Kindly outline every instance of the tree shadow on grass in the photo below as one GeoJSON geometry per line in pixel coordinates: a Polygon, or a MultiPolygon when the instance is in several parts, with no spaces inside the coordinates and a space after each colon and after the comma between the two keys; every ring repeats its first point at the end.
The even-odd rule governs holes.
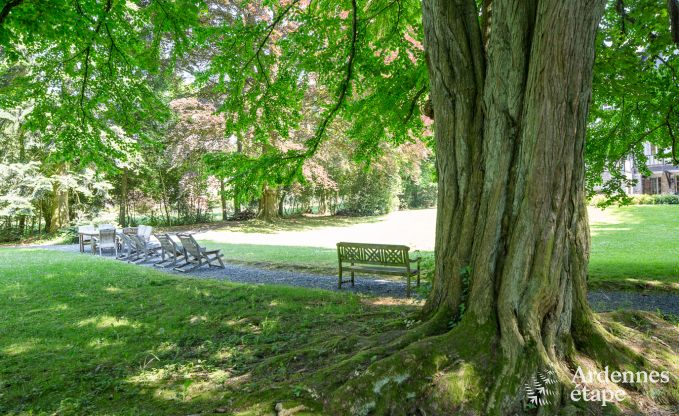
{"type": "Polygon", "coordinates": [[[157,271],[85,256],[36,250],[0,250],[0,362],[1,414],[160,414],[164,415],[209,414],[214,412],[259,414],[271,412],[277,401],[291,400],[305,405],[311,410],[318,409],[317,394],[308,382],[314,377],[314,371],[352,354],[356,345],[368,336],[403,329],[416,306],[396,301],[388,305],[340,293],[278,286],[249,286],[169,276],[157,271]]]}

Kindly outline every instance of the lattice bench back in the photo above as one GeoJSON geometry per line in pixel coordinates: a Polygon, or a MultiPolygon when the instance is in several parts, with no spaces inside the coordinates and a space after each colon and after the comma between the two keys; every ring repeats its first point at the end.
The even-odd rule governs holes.
{"type": "Polygon", "coordinates": [[[404,266],[408,264],[410,247],[401,245],[391,245],[339,242],[337,246],[339,261],[344,262],[393,266],[404,266]]]}

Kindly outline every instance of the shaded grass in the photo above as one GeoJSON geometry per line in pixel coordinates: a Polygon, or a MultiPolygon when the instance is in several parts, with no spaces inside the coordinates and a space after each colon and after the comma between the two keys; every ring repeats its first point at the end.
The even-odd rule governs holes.
{"type": "MultiPolygon", "coordinates": [[[[302,404],[307,409],[296,415],[322,415],[321,399],[332,397],[333,391],[319,391],[319,386],[342,383],[345,379],[328,380],[330,370],[373,345],[379,345],[411,325],[416,306],[373,298],[362,298],[350,294],[281,286],[252,286],[169,275],[150,269],[90,256],[49,251],[0,249],[0,415],[186,415],[195,414],[272,415],[275,404],[282,401],[288,409],[302,404]]],[[[608,313],[607,327],[645,351],[651,361],[677,371],[678,326],[652,313],[608,313]]],[[[662,402],[673,398],[662,391],[662,402]]],[[[360,366],[352,370],[359,373],[366,369],[360,366]]]]}
{"type": "Polygon", "coordinates": [[[255,286],[172,276],[158,271],[94,257],[50,251],[0,249],[0,414],[14,415],[45,414],[169,415],[210,414],[219,410],[232,414],[270,414],[276,402],[284,400],[306,405],[312,415],[318,411],[317,395],[308,386],[307,379],[318,366],[331,364],[352,353],[343,344],[349,340],[403,327],[416,306],[395,303],[385,307],[369,299],[341,293],[280,286],[255,286]]]}

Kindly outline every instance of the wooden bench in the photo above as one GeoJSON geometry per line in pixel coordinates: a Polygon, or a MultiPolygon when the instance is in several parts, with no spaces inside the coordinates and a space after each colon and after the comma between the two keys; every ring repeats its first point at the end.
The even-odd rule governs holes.
{"type": "Polygon", "coordinates": [[[411,259],[409,255],[409,246],[341,242],[337,246],[339,269],[339,277],[338,286],[340,290],[343,283],[351,283],[354,287],[354,273],[363,273],[402,276],[407,277],[407,296],[410,297],[411,283],[411,276],[417,276],[417,286],[420,286],[420,268],[421,256],[411,259]],[[345,271],[351,273],[351,280],[343,281],[343,275],[345,271]],[[416,267],[411,267],[414,262],[416,267]]]}

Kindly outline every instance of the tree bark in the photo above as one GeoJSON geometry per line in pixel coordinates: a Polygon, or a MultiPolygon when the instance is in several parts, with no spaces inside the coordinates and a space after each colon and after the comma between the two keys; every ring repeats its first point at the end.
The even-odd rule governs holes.
{"type": "MultiPolygon", "coordinates": [[[[67,187],[65,187],[57,182],[53,183],[52,202],[50,206],[52,207],[49,229],[49,233],[54,233],[63,227],[68,225],[69,221],[69,191],[67,187]]],[[[58,173],[66,173],[67,169],[65,166],[61,166],[58,171],[58,173]]]]}
{"type": "Polygon", "coordinates": [[[265,220],[270,221],[274,219],[278,218],[278,190],[267,185],[265,185],[260,199],[259,206],[259,210],[258,217],[265,220]]]}
{"type": "MultiPolygon", "coordinates": [[[[585,296],[589,238],[584,192],[584,147],[586,122],[591,91],[595,33],[603,10],[604,0],[560,0],[492,2],[492,15],[485,15],[481,26],[475,0],[423,0],[423,18],[435,127],[439,181],[435,277],[425,310],[428,315],[443,311],[455,315],[464,302],[468,311],[464,318],[480,326],[490,323],[497,328],[495,340],[502,354],[501,374],[523,376],[521,368],[537,366],[562,359],[573,343],[573,325],[585,324],[590,313],[585,296]],[[465,299],[463,281],[469,275],[469,296],[465,299]]],[[[515,378],[507,376],[496,381],[488,401],[488,413],[515,411],[516,402],[504,398],[517,394],[515,378]]]]}
{"type": "Polygon", "coordinates": [[[224,177],[219,179],[220,183],[220,199],[221,203],[222,219],[224,221],[228,220],[227,205],[226,197],[225,192],[225,181],[224,177]]]}
{"type": "Polygon", "coordinates": [[[127,210],[128,192],[128,172],[127,168],[123,168],[122,175],[120,183],[121,183],[119,206],[118,222],[121,227],[126,227],[128,224],[127,218],[128,218],[127,210]]]}
{"type": "MultiPolygon", "coordinates": [[[[241,213],[241,202],[240,198],[238,194],[238,188],[235,182],[232,184],[234,191],[234,215],[241,213]]],[[[242,153],[243,149],[242,139],[239,133],[236,137],[236,153],[242,153]]]]}

